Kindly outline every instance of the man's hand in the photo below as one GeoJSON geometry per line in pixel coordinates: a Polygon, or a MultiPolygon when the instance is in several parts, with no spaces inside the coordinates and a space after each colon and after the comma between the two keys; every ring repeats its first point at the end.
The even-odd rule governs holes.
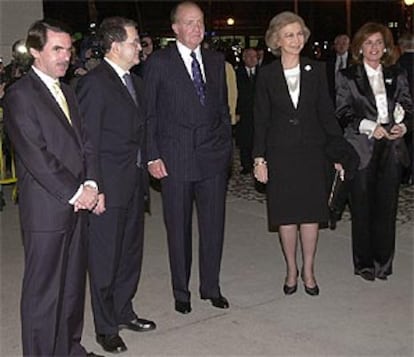
{"type": "Polygon", "coordinates": [[[148,164],[148,170],[149,172],[154,178],[161,179],[167,176],[168,176],[168,174],[165,166],[161,158],[156,160],[148,164]]]}
{"type": "Polygon", "coordinates": [[[106,211],[105,204],[105,197],[103,193],[100,194],[98,194],[98,200],[96,205],[95,206],[92,211],[94,214],[99,215],[106,211]]]}
{"type": "Polygon", "coordinates": [[[91,210],[94,208],[98,201],[98,193],[97,189],[90,186],[84,185],[81,194],[75,202],[74,205],[74,211],[76,212],[80,210],[81,209],[86,209],[91,210]]]}

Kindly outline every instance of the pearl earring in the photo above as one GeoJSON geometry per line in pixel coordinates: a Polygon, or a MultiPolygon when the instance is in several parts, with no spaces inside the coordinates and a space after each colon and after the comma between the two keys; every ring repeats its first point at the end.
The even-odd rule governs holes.
{"type": "Polygon", "coordinates": [[[383,51],[385,53],[387,53],[387,49],[385,47],[383,51]]]}
{"type": "Polygon", "coordinates": [[[359,51],[360,56],[361,55],[362,55],[363,52],[361,48],[359,51]]]}

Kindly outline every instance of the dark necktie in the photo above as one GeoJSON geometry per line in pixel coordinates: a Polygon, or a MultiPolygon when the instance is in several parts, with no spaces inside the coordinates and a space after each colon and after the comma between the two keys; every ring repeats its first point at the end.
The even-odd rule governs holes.
{"type": "Polygon", "coordinates": [[[137,99],[135,89],[132,80],[131,76],[129,73],[125,73],[123,76],[124,80],[125,80],[125,84],[131,96],[135,103],[136,105],[137,103],[137,99]]]}
{"type": "Polygon", "coordinates": [[[196,54],[193,52],[191,52],[191,56],[193,60],[191,64],[193,79],[194,86],[195,88],[201,104],[204,105],[205,103],[205,84],[202,76],[200,64],[196,58],[196,54]]]}
{"type": "MultiPolygon", "coordinates": [[[[136,105],[137,105],[137,99],[135,89],[132,81],[131,74],[127,73],[126,72],[123,76],[124,80],[125,80],[125,84],[130,94],[136,105]]],[[[138,149],[136,163],[138,167],[141,167],[141,151],[142,150],[138,149]]]]}

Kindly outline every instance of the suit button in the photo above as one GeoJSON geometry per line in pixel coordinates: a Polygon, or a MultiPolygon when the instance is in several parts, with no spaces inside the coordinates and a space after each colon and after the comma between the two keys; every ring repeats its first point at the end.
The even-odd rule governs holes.
{"type": "Polygon", "coordinates": [[[299,124],[299,119],[295,118],[291,118],[290,120],[289,118],[289,122],[290,124],[295,126],[299,124]]]}

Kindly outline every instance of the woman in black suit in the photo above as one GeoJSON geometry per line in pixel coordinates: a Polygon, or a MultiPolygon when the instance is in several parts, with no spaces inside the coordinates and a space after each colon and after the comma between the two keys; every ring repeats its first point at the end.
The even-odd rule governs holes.
{"type": "Polygon", "coordinates": [[[352,234],[354,273],[369,281],[377,279],[386,280],[388,275],[392,274],[392,266],[395,244],[395,227],[399,185],[402,165],[408,164],[408,156],[403,137],[407,131],[412,129],[412,103],[405,71],[398,66],[392,64],[394,50],[392,34],[385,26],[375,23],[367,23],[360,28],[355,35],[351,47],[354,65],[342,71],[339,76],[336,101],[337,107],[336,113],[338,119],[345,128],[345,137],[354,147],[360,156],[360,166],[351,184],[350,198],[352,218],[352,234]]]}
{"type": "MultiPolygon", "coordinates": [[[[270,230],[278,230],[287,268],[287,274],[283,288],[285,294],[290,295],[297,291],[298,270],[296,258],[298,235],[301,239],[303,267],[301,271],[306,293],[310,295],[319,295],[319,289],[314,274],[314,261],[318,237],[319,224],[328,221],[326,164],[327,160],[325,152],[328,139],[336,138],[341,139],[341,130],[336,120],[328,89],[324,64],[299,56],[310,34],[302,18],[292,12],[283,12],[273,18],[266,33],[266,43],[275,52],[280,52],[280,58],[261,69],[257,77],[254,114],[255,126],[254,151],[254,173],[257,180],[267,184],[268,220],[270,230]]],[[[336,164],[337,169],[342,170],[342,165],[336,164]]]]}

